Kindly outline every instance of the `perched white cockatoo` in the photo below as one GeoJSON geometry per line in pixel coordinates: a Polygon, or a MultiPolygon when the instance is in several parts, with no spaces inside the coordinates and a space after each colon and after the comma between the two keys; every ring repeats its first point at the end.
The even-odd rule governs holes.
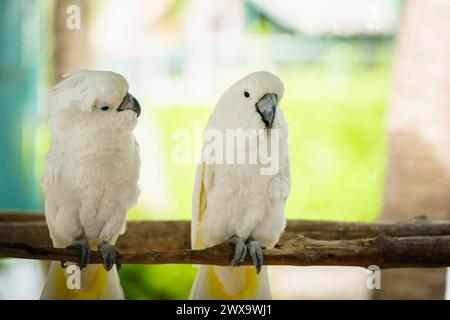
{"type": "Polygon", "coordinates": [[[124,299],[117,269],[113,268],[116,258],[115,243],[120,235],[125,232],[127,211],[135,205],[139,194],[138,181],[140,166],[139,148],[133,132],[141,111],[139,103],[128,91],[128,82],[120,75],[112,72],[100,71],[77,70],[66,75],[64,80],[52,88],[49,115],[49,125],[52,137],[52,145],[46,159],[46,166],[42,184],[45,195],[45,213],[50,235],[55,248],[74,248],[80,250],[81,258],[78,265],[81,269],[81,290],[68,289],[66,281],[65,263],[52,262],[49,271],[41,299],[124,299]],[[103,258],[104,266],[93,264],[89,265],[90,251],[97,247],[103,258]]]}
{"type": "MultiPolygon", "coordinates": [[[[205,144],[203,152],[202,163],[198,166],[193,198],[193,216],[191,228],[191,241],[193,249],[200,249],[213,246],[227,241],[234,246],[234,254],[230,267],[216,266],[201,266],[190,295],[190,299],[270,299],[271,295],[266,267],[262,267],[263,261],[263,248],[273,248],[287,224],[284,215],[285,202],[290,191],[290,172],[287,125],[279,105],[284,93],[284,86],[279,77],[268,72],[255,72],[237,82],[223,94],[210,117],[205,133],[205,144]],[[244,147],[227,150],[249,154],[255,151],[254,139],[259,141],[259,147],[271,145],[272,160],[278,163],[275,170],[264,173],[262,161],[250,162],[250,155],[244,163],[232,163],[212,157],[204,151],[211,146],[206,144],[206,136],[217,137],[218,132],[229,139],[226,134],[233,131],[238,137],[241,133],[247,136],[244,147]],[[248,252],[255,266],[239,266],[244,260],[248,252]],[[250,131],[258,133],[253,136],[250,131]]],[[[226,149],[221,146],[216,150],[226,149]]]]}

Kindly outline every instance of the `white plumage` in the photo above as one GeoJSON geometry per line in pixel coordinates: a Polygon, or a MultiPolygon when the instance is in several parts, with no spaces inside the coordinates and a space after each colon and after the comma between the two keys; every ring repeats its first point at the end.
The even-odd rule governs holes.
{"type": "MultiPolygon", "coordinates": [[[[214,129],[226,134],[227,129],[260,129],[258,137],[249,137],[247,142],[252,139],[261,139],[267,145],[272,132],[278,129],[279,145],[278,154],[271,154],[279,159],[279,170],[272,175],[261,175],[262,164],[226,164],[208,163],[204,159],[198,167],[193,199],[192,246],[196,249],[213,246],[226,241],[235,235],[245,240],[252,239],[257,241],[266,248],[272,248],[277,242],[285,227],[284,205],[290,190],[290,173],[287,125],[279,105],[284,93],[284,85],[278,77],[268,72],[255,72],[240,80],[224,93],[215,108],[209,120],[206,130],[214,129]],[[271,130],[266,130],[260,114],[256,111],[255,106],[268,93],[273,94],[278,98],[275,116],[271,130]]],[[[266,267],[257,276],[253,267],[212,267],[202,266],[191,293],[191,299],[270,299],[270,293],[266,267]]],[[[250,142],[246,146],[246,152],[250,151],[250,142]]]]}
{"type": "MultiPolygon", "coordinates": [[[[120,235],[125,232],[127,211],[135,205],[139,194],[138,181],[140,165],[139,147],[133,134],[133,130],[137,123],[136,113],[129,110],[122,112],[117,111],[128,91],[128,82],[121,76],[113,72],[80,70],[71,73],[52,90],[50,104],[49,125],[52,137],[52,145],[46,159],[46,168],[42,183],[45,194],[45,208],[46,218],[52,240],[55,247],[62,248],[69,246],[77,237],[85,236],[93,249],[102,242],[114,245],[120,235]],[[100,109],[106,107],[110,110],[100,109]]],[[[109,287],[115,289],[98,293],[98,298],[121,299],[123,294],[115,268],[108,273],[109,287]]],[[[54,298],[53,280],[51,271],[42,298],[54,298]]],[[[87,280],[85,288],[89,287],[89,274],[94,274],[101,265],[91,265],[81,273],[87,280]]]]}

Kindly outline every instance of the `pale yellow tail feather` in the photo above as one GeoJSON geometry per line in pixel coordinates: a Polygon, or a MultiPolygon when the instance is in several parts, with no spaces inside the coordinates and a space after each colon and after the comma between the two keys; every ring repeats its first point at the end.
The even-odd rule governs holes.
{"type": "Polygon", "coordinates": [[[124,296],[117,270],[114,268],[108,272],[104,269],[102,265],[90,265],[81,272],[81,290],[69,289],[68,284],[68,276],[62,268],[59,262],[51,262],[46,281],[43,291],[41,295],[41,300],[123,300],[124,296]]]}
{"type": "Polygon", "coordinates": [[[271,299],[270,289],[268,277],[267,268],[263,267],[260,274],[258,276],[254,267],[239,267],[235,268],[231,267],[201,266],[199,271],[190,295],[190,300],[267,300],[271,299]]]}

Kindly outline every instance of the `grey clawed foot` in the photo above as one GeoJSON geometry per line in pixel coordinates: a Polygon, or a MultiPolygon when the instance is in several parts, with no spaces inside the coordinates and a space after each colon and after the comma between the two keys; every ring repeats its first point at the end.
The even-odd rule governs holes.
{"type": "Polygon", "coordinates": [[[245,243],[243,239],[235,235],[235,236],[231,237],[228,242],[234,246],[234,254],[232,259],[230,265],[234,267],[241,265],[244,262],[247,251],[247,248],[245,243]]]}
{"type": "Polygon", "coordinates": [[[257,273],[259,274],[261,270],[263,263],[263,249],[265,249],[259,242],[251,239],[250,239],[246,241],[246,246],[251,257],[252,261],[256,268],[257,273]]]}
{"type": "MultiPolygon", "coordinates": [[[[114,245],[104,242],[102,242],[98,247],[103,259],[103,264],[106,271],[110,271],[116,262],[116,257],[117,259],[118,252],[114,245]]],[[[116,265],[118,271],[120,271],[120,265],[116,265]]]]}
{"type": "MultiPolygon", "coordinates": [[[[66,249],[78,249],[80,252],[80,259],[78,265],[80,269],[84,268],[89,264],[91,253],[90,245],[88,240],[85,237],[81,236],[74,240],[70,246],[66,247],[66,249]]],[[[63,268],[67,268],[66,263],[65,261],[61,261],[61,267],[63,268]]]]}
{"type": "Polygon", "coordinates": [[[228,242],[234,246],[234,254],[230,265],[234,267],[241,265],[245,260],[247,252],[249,253],[252,261],[256,268],[257,273],[259,274],[263,265],[263,250],[265,249],[259,242],[252,239],[245,241],[241,238],[235,235],[236,236],[231,237],[228,242]]]}

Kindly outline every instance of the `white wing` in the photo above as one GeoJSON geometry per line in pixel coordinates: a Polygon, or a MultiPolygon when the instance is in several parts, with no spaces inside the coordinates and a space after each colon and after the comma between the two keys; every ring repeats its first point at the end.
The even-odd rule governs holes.
{"type": "Polygon", "coordinates": [[[191,245],[192,249],[199,249],[201,246],[198,241],[198,233],[197,235],[198,225],[201,220],[207,205],[207,198],[208,190],[211,185],[213,176],[212,167],[211,165],[205,164],[202,160],[202,163],[198,165],[196,174],[193,197],[192,208],[191,235],[191,245]]]}
{"type": "Polygon", "coordinates": [[[42,188],[45,195],[45,215],[50,235],[53,241],[55,241],[54,227],[54,223],[57,215],[58,208],[56,200],[52,190],[55,183],[59,180],[59,176],[57,168],[54,168],[51,163],[47,160],[46,166],[46,170],[41,183],[42,188]]]}

